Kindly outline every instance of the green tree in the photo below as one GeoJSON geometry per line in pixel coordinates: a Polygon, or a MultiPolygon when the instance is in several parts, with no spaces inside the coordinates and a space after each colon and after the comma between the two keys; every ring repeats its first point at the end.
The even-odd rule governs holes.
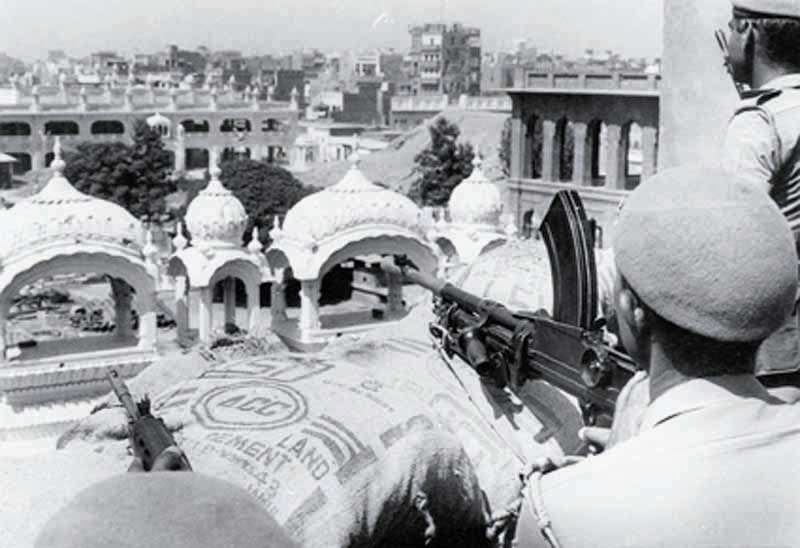
{"type": "Polygon", "coordinates": [[[457,125],[442,117],[429,127],[431,141],[429,146],[416,155],[414,172],[418,175],[409,192],[409,197],[417,203],[423,206],[443,206],[447,204],[452,189],[471,174],[474,152],[471,144],[458,142],[460,131],[457,125]]]}
{"type": "Polygon", "coordinates": [[[170,177],[171,158],[158,133],[147,126],[143,120],[135,122],[133,133],[133,145],[118,143],[95,143],[85,142],[78,144],[73,153],[67,153],[65,175],[77,189],[90,195],[117,203],[138,218],[144,217],[156,218],[166,213],[165,197],[176,189],[170,177]]]}
{"type": "MultiPolygon", "coordinates": [[[[220,178],[224,186],[231,191],[242,203],[249,217],[249,223],[243,238],[244,244],[250,241],[252,228],[258,225],[260,241],[266,246],[270,243],[269,232],[272,227],[274,216],[284,216],[292,206],[318,189],[305,186],[287,170],[265,162],[248,159],[234,159],[219,164],[222,171],[220,178]]],[[[186,205],[180,213],[181,218],[185,213],[186,208],[191,201],[207,184],[207,180],[193,181],[182,181],[180,184],[187,193],[186,205]]]]}

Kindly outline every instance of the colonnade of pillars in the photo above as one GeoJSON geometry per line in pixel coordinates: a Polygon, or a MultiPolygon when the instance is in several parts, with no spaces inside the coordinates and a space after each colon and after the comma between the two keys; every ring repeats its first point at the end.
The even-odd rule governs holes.
{"type": "MultiPolygon", "coordinates": [[[[606,123],[604,146],[600,146],[600,122],[569,121],[573,140],[572,174],[569,182],[578,185],[592,185],[602,166],[605,172],[605,185],[608,189],[626,190],[630,124],[606,123]],[[605,150],[603,157],[599,157],[598,150],[605,150]]],[[[536,161],[541,167],[541,179],[547,181],[560,181],[564,149],[563,142],[567,125],[566,120],[542,119],[541,159],[534,158],[534,131],[535,117],[526,120],[514,116],[512,120],[511,178],[535,178],[532,167],[536,161]]],[[[641,126],[642,166],[641,177],[648,177],[655,173],[657,156],[658,130],[652,126],[641,126]]]]}

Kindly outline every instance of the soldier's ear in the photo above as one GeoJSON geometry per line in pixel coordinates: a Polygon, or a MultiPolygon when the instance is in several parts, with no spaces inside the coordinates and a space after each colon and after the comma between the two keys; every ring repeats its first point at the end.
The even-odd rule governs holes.
{"type": "Polygon", "coordinates": [[[639,335],[643,335],[649,332],[649,317],[646,310],[635,293],[628,288],[622,288],[618,294],[618,316],[629,325],[634,332],[639,335]]]}

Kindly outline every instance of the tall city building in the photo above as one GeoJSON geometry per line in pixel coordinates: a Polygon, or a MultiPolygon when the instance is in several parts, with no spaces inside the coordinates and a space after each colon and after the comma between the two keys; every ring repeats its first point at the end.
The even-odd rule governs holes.
{"type": "Polygon", "coordinates": [[[406,62],[407,81],[400,86],[400,91],[413,95],[447,94],[454,98],[464,93],[477,96],[480,92],[481,54],[481,30],[456,23],[448,28],[446,24],[428,23],[410,27],[411,46],[406,62]]]}

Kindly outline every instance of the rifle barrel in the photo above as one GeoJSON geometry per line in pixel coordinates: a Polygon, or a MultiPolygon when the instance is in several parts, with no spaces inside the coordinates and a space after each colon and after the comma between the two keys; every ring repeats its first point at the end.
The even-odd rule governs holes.
{"type": "Polygon", "coordinates": [[[106,371],[106,376],[115,394],[125,409],[130,420],[135,422],[139,417],[139,413],[136,405],[125,382],[120,377],[118,372],[113,368],[106,371]]]}

